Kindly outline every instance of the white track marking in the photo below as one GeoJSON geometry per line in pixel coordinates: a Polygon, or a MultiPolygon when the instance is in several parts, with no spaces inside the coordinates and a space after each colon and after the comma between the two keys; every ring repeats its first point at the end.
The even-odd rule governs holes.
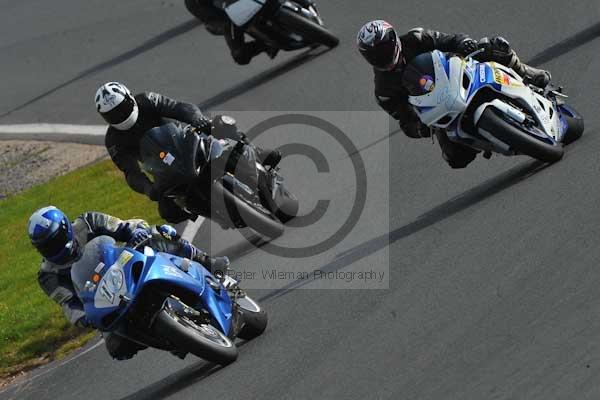
{"type": "Polygon", "coordinates": [[[107,129],[107,125],[87,125],[65,124],[37,123],[33,124],[16,124],[0,125],[0,133],[11,134],[55,134],[101,136],[105,135],[107,129]]]}
{"type": "Polygon", "coordinates": [[[192,242],[196,235],[205,218],[199,216],[196,220],[195,222],[188,222],[181,235],[183,239],[185,239],[191,242],[192,242]]]}
{"type": "MultiPolygon", "coordinates": [[[[19,134],[38,134],[42,135],[46,134],[73,135],[79,135],[92,136],[96,137],[105,135],[107,127],[106,125],[91,125],[69,124],[35,123],[30,124],[14,124],[0,125],[0,140],[3,134],[8,134],[12,135],[19,134]]],[[[192,241],[205,218],[199,217],[194,223],[188,222],[183,230],[182,237],[187,240],[192,241]]],[[[50,136],[48,140],[53,140],[50,136]]]]}

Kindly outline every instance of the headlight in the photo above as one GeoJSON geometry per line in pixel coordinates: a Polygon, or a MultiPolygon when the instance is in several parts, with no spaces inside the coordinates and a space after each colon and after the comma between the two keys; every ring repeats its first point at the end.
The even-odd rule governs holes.
{"type": "Polygon", "coordinates": [[[109,276],[106,280],[110,291],[114,292],[113,293],[117,292],[122,288],[124,280],[124,276],[122,270],[114,268],[109,272],[109,276]]]}

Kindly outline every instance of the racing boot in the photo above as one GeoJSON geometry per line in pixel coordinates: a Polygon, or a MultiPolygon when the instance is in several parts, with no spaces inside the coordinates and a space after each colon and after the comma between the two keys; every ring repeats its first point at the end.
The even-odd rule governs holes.
{"type": "Polygon", "coordinates": [[[522,62],[515,56],[517,62],[512,68],[524,79],[524,83],[533,85],[542,89],[543,89],[550,83],[551,79],[551,75],[549,71],[544,70],[532,67],[522,62]]]}
{"type": "Polygon", "coordinates": [[[484,51],[476,58],[482,61],[494,61],[511,68],[523,78],[526,84],[531,84],[543,89],[548,85],[551,79],[551,74],[547,71],[535,68],[523,63],[519,58],[516,53],[511,47],[508,41],[502,37],[499,36],[490,38],[486,37],[479,39],[478,46],[484,51]]]}

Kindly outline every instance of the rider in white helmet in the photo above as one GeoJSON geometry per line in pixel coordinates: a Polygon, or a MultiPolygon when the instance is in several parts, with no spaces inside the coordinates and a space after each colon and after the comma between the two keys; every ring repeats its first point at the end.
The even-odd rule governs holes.
{"type": "MultiPolygon", "coordinates": [[[[158,201],[159,214],[164,219],[172,223],[178,223],[194,217],[178,206],[171,198],[163,197],[160,191],[154,186],[152,182],[142,171],[140,167],[139,143],[145,132],[152,128],[165,124],[166,118],[194,126],[201,132],[215,136],[220,131],[211,129],[213,125],[223,125],[224,118],[216,118],[211,122],[195,104],[180,102],[154,92],[144,93],[133,95],[127,87],[117,82],[108,82],[100,87],[97,91],[94,98],[96,109],[109,125],[105,139],[105,144],[112,160],[124,174],[128,185],[135,191],[146,195],[154,201],[158,201]]],[[[280,162],[281,154],[277,151],[264,150],[256,148],[258,157],[264,165],[274,167],[280,162]]],[[[237,140],[243,140],[248,144],[244,137],[240,136],[237,140]]]]}

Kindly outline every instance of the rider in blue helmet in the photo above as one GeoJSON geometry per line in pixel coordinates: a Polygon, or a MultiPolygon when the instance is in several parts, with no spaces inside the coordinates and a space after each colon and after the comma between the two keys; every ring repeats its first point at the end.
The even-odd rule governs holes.
{"type": "Polygon", "coordinates": [[[74,237],[72,225],[64,213],[55,207],[49,206],[36,211],[30,218],[28,226],[28,231],[29,237],[33,245],[47,261],[58,264],[65,264],[70,260],[74,260],[78,258],[79,247],[77,242],[74,237]]]}
{"type": "MultiPolygon", "coordinates": [[[[86,212],[71,222],[63,212],[54,206],[48,206],[35,211],[30,217],[28,225],[28,234],[32,244],[44,258],[38,273],[38,282],[46,294],[61,306],[68,320],[73,324],[80,327],[89,327],[82,304],[75,291],[71,278],[71,267],[82,255],[87,242],[98,236],[107,235],[120,242],[126,242],[133,247],[150,239],[153,249],[185,257],[201,263],[209,269],[226,271],[229,261],[227,257],[213,258],[187,241],[181,238],[173,227],[166,225],[151,227],[142,219],[133,219],[124,221],[110,215],[97,212],[86,212]]],[[[107,334],[105,338],[107,349],[112,357],[121,360],[130,358],[144,347],[117,335],[107,334]]]]}

